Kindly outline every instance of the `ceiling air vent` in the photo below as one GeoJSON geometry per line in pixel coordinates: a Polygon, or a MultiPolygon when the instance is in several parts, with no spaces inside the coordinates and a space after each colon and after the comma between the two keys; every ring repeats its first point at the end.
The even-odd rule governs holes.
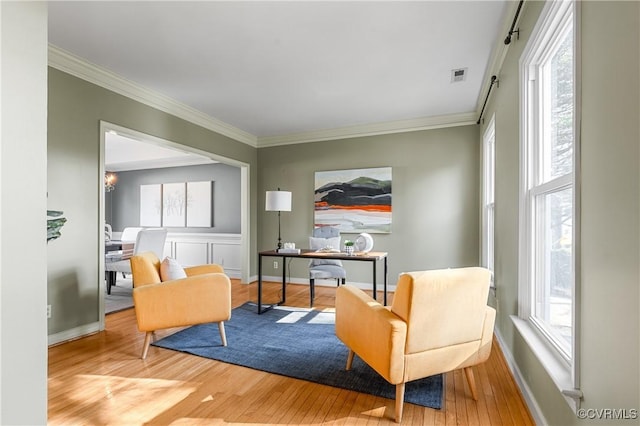
{"type": "Polygon", "coordinates": [[[462,68],[460,69],[453,69],[451,72],[451,81],[452,83],[461,82],[466,80],[467,72],[467,68],[462,68]]]}

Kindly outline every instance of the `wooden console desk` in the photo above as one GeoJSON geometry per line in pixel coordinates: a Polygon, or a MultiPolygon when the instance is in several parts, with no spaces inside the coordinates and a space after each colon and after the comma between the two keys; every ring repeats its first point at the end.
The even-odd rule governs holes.
{"type": "Polygon", "coordinates": [[[315,258],[330,259],[350,261],[367,261],[372,263],[373,267],[373,296],[377,301],[377,261],[384,260],[384,271],[383,294],[384,305],[387,305],[387,279],[388,269],[386,252],[376,252],[360,253],[356,252],[352,256],[345,253],[336,253],[318,252],[308,249],[303,249],[298,253],[284,253],[273,250],[259,252],[258,265],[258,313],[261,314],[267,310],[286,302],[286,270],[284,258],[304,258],[308,259],[315,258]],[[262,310],[262,265],[263,257],[279,257],[283,259],[282,288],[282,297],[279,302],[270,305],[266,308],[262,310]]]}

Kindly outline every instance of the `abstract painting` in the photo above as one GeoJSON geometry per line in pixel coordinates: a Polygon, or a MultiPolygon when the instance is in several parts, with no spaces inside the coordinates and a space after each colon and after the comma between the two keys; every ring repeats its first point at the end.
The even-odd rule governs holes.
{"type": "Polygon", "coordinates": [[[388,167],[315,172],[314,203],[314,220],[315,226],[333,226],[345,233],[390,233],[392,220],[392,168],[388,167]]]}

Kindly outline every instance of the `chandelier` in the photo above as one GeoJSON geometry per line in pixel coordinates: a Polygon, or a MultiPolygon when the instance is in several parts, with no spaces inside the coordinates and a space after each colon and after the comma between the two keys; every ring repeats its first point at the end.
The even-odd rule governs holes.
{"type": "Polygon", "coordinates": [[[114,190],[115,188],[115,184],[117,180],[117,177],[115,173],[105,173],[104,181],[105,189],[106,192],[110,192],[114,190]]]}

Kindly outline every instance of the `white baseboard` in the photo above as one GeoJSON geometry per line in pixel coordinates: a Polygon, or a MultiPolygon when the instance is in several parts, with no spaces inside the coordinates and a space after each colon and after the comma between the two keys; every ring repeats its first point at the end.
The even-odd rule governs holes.
{"type": "Polygon", "coordinates": [[[533,417],[535,424],[540,425],[545,425],[549,424],[546,420],[537,402],[516,363],[511,352],[505,343],[498,329],[494,329],[494,333],[507,364],[522,394],[526,404],[533,417]]]}
{"type": "Polygon", "coordinates": [[[241,279],[241,272],[238,270],[232,269],[234,270],[229,270],[225,269],[225,274],[230,278],[237,279],[241,279]]]}
{"type": "Polygon", "coordinates": [[[49,346],[68,341],[80,338],[100,331],[100,322],[95,322],[54,334],[48,336],[48,344],[49,346]]]}

